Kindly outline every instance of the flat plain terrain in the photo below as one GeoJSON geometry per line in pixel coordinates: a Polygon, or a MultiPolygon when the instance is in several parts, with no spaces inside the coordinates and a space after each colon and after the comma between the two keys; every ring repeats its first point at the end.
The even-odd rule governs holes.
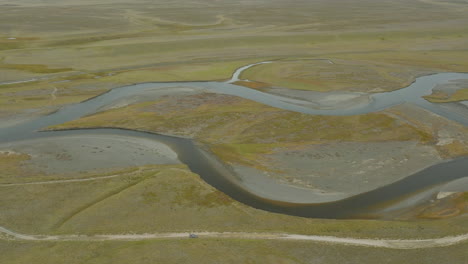
{"type": "MultiPolygon", "coordinates": [[[[226,81],[238,67],[261,61],[272,61],[246,70],[238,84],[274,94],[310,100],[324,108],[345,107],[368,102],[368,94],[400,89],[409,85],[419,76],[442,72],[468,72],[468,1],[410,0],[373,1],[369,0],[299,1],[267,0],[243,1],[152,1],[104,0],[62,1],[5,0],[0,3],[0,129],[56,111],[66,105],[83,101],[115,88],[136,83],[187,81],[226,81]]],[[[36,235],[89,235],[211,231],[216,232],[291,233],[297,234],[380,239],[419,239],[467,234],[468,195],[460,191],[438,200],[434,198],[395,215],[369,220],[331,220],[309,219],[271,213],[249,207],[234,200],[207,184],[177,160],[172,151],[163,145],[152,145],[136,140],[88,137],[0,144],[0,225],[15,232],[36,235]]],[[[274,196],[274,189],[268,190],[269,183],[288,187],[286,195],[296,188],[319,195],[330,194],[343,198],[390,183],[444,160],[468,155],[468,128],[410,104],[398,105],[379,112],[355,116],[314,116],[278,109],[238,97],[180,88],[171,91],[130,97],[110,105],[91,115],[53,128],[118,127],[193,138],[258,191],[274,196]]],[[[197,239],[130,241],[18,241],[2,233],[0,243],[0,263],[188,263],[402,263],[411,259],[416,263],[467,263],[466,243],[439,248],[403,250],[328,244],[320,242],[201,238],[197,239]]],[[[459,102],[468,99],[468,84],[465,79],[436,87],[426,100],[455,107],[463,107],[459,102]]],[[[293,200],[305,197],[291,196],[293,200]]]]}

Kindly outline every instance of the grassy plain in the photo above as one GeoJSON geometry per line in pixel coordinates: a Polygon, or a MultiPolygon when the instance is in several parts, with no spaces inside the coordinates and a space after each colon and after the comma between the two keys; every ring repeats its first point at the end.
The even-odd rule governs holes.
{"type": "Polygon", "coordinates": [[[318,91],[324,92],[329,91],[379,92],[400,89],[409,85],[419,76],[438,72],[457,71],[466,72],[468,68],[468,56],[466,52],[439,51],[435,52],[419,51],[408,52],[402,51],[383,51],[385,52],[353,53],[323,55],[325,59],[303,58],[278,60],[270,64],[263,64],[247,70],[241,77],[247,79],[269,84],[270,86],[294,89],[318,91]],[[451,64],[459,58],[460,63],[451,64]]]}
{"type": "Polygon", "coordinates": [[[3,2],[0,20],[0,82],[39,78],[42,82],[0,86],[0,100],[4,117],[26,108],[37,110],[79,101],[100,93],[104,90],[134,82],[188,80],[226,80],[235,68],[248,62],[276,59],[284,59],[277,63],[255,67],[245,73],[246,77],[273,85],[299,89],[372,91],[397,89],[408,85],[416,76],[433,72],[448,71],[468,72],[466,45],[468,41],[464,3],[455,2],[451,5],[440,5],[434,2],[416,1],[380,1],[360,0],[352,3],[348,1],[295,1],[293,5],[262,0],[245,4],[229,1],[218,1],[207,4],[202,1],[176,1],[169,3],[138,1],[99,2],[86,0],[79,3],[52,1],[39,3],[35,1],[3,2]],[[50,97],[44,96],[53,90],[52,86],[58,86],[57,96],[66,98],[51,102],[50,97]],[[336,61],[336,65],[303,59],[327,58],[336,61]],[[51,84],[52,81],[71,80],[67,83],[51,84]],[[16,91],[31,91],[25,95],[16,91]],[[11,103],[12,91],[16,101],[11,103]]]}
{"type": "Polygon", "coordinates": [[[6,178],[7,179],[18,177],[16,176],[21,173],[21,164],[22,162],[30,159],[29,155],[20,153],[12,153],[4,151],[0,152],[0,165],[2,168],[2,174],[0,178],[2,180],[6,178]]]}
{"type": "Polygon", "coordinates": [[[296,264],[303,263],[331,264],[346,263],[352,264],[369,263],[403,263],[426,264],[433,264],[444,263],[448,260],[454,264],[462,264],[466,262],[466,249],[467,243],[444,248],[409,250],[396,250],[335,245],[331,246],[312,242],[236,240],[208,239],[160,240],[137,242],[99,242],[90,244],[86,242],[45,242],[45,243],[6,241],[0,241],[0,261],[13,264],[35,263],[40,264],[77,263],[104,264],[139,263],[143,264],[162,263],[247,263],[251,264],[264,263],[296,264]]]}
{"type": "MultiPolygon", "coordinates": [[[[150,1],[106,0],[62,1],[4,0],[0,5],[0,83],[36,79],[32,82],[0,85],[0,118],[11,118],[19,114],[43,114],[69,103],[79,102],[115,87],[139,82],[158,81],[226,80],[238,66],[271,59],[277,62],[252,68],[242,77],[257,81],[255,89],[270,86],[309,90],[384,91],[404,87],[423,74],[448,71],[468,72],[468,31],[467,4],[462,1],[299,0],[294,2],[262,0],[256,1],[150,1]]],[[[192,231],[221,231],[286,232],[363,237],[433,237],[466,232],[466,216],[434,221],[421,220],[406,222],[317,220],[292,217],[264,212],[239,204],[210,187],[183,166],[160,166],[120,171],[121,177],[89,182],[1,187],[0,224],[17,232],[34,233],[88,234],[109,233],[192,231]]],[[[191,98],[196,104],[184,109],[176,99],[139,104],[94,115],[63,126],[114,126],[191,136],[211,146],[213,151],[224,160],[264,168],[261,157],[276,147],[336,141],[418,140],[422,144],[435,144],[441,125],[426,125],[413,116],[408,124],[406,112],[396,117],[385,112],[353,117],[327,117],[296,114],[225,96],[211,97],[191,98]]],[[[466,259],[465,244],[447,248],[401,251],[330,245],[317,243],[203,239],[198,240],[126,242],[31,242],[0,241],[0,263],[155,263],[207,263],[211,262],[240,263],[307,263],[312,259],[319,263],[401,263],[412,259],[416,263],[463,263],[466,259]]],[[[27,155],[1,155],[2,183],[10,182],[23,173],[21,166],[27,155]]],[[[466,140],[447,148],[447,157],[466,154],[466,140]]],[[[22,181],[60,179],[63,175],[30,175],[22,181]]],[[[91,172],[78,177],[104,176],[111,172],[91,172]]],[[[459,91],[453,100],[466,99],[465,91],[459,91]]]]}
{"type": "MultiPolygon", "coordinates": [[[[113,234],[217,231],[258,232],[314,234],[359,237],[415,238],[434,237],[462,233],[465,227],[465,218],[443,219],[437,222],[431,221],[414,221],[410,222],[388,221],[332,220],[310,219],[271,213],[249,207],[234,200],[210,186],[182,165],[160,165],[135,168],[115,172],[119,177],[79,182],[67,182],[48,184],[1,186],[0,225],[17,232],[31,234],[113,234]]],[[[97,176],[92,172],[80,176],[83,179],[97,176]]],[[[36,181],[47,179],[39,176],[36,181]]],[[[66,175],[55,179],[67,179],[66,175]]]]}

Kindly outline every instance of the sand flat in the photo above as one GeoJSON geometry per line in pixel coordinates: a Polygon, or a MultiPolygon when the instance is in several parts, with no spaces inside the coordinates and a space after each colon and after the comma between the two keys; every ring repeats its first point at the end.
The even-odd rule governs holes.
{"type": "Polygon", "coordinates": [[[2,144],[0,146],[0,150],[7,150],[30,155],[31,159],[23,163],[24,167],[31,171],[38,171],[47,174],[83,172],[100,169],[118,168],[122,168],[147,165],[168,164],[176,164],[180,163],[175,152],[165,145],[156,141],[142,138],[124,136],[108,135],[74,135],[40,139],[26,140],[18,142],[2,144]]]}

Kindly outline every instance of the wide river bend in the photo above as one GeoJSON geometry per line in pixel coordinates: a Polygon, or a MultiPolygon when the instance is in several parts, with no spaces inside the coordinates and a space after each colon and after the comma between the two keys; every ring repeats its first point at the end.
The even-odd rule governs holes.
{"type": "Polygon", "coordinates": [[[443,73],[420,77],[411,85],[405,88],[391,92],[372,94],[370,102],[366,105],[352,108],[327,110],[311,108],[309,102],[275,95],[231,84],[239,79],[242,71],[261,63],[257,63],[242,67],[234,73],[232,80],[227,82],[166,82],[137,84],[113,89],[108,92],[80,103],[66,106],[52,114],[19,124],[0,129],[0,143],[17,141],[29,139],[62,136],[67,135],[98,134],[127,136],[132,137],[141,137],[158,141],[168,145],[178,154],[179,159],[208,183],[236,200],[253,207],[273,212],[305,217],[324,218],[353,218],[372,214],[386,204],[422,191],[435,186],[468,176],[468,157],[463,157],[437,164],[389,185],[345,199],[333,202],[315,204],[293,203],[276,200],[266,199],[248,191],[238,182],[232,172],[195,142],[189,139],[121,129],[86,129],[42,132],[38,131],[52,125],[61,124],[94,113],[122,99],[138,94],[143,95],[154,90],[181,87],[187,87],[209,92],[238,96],[277,108],[314,115],[355,115],[379,111],[392,106],[406,102],[416,105],[448,119],[453,120],[468,127],[468,108],[462,111],[455,112],[441,106],[424,100],[421,96],[428,95],[436,85],[460,79],[468,79],[468,74],[460,73],[443,73]]]}

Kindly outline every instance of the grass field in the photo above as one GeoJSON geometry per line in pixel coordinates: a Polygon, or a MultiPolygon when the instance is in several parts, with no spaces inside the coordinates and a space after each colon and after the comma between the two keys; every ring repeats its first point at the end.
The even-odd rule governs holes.
{"type": "Polygon", "coordinates": [[[450,71],[467,71],[468,66],[465,62],[466,52],[456,53],[450,51],[444,52],[400,52],[389,51],[383,52],[360,54],[340,54],[325,56],[331,60],[308,58],[279,60],[273,63],[261,65],[248,70],[243,74],[243,78],[269,84],[270,86],[294,89],[319,91],[323,92],[330,91],[377,92],[396,90],[410,85],[419,76],[431,73],[450,71]],[[449,59],[453,56],[459,56],[460,63],[456,65],[450,65],[450,61],[455,61],[455,58],[449,59]]]}
{"type": "MultiPolygon", "coordinates": [[[[48,184],[1,186],[0,225],[17,232],[32,234],[121,234],[138,233],[208,231],[267,232],[278,233],[285,232],[303,234],[314,234],[361,237],[412,238],[436,237],[451,234],[461,233],[466,228],[465,219],[461,217],[435,221],[414,221],[408,222],[390,221],[330,220],[310,219],[271,213],[252,208],[233,200],[202,181],[198,175],[191,173],[184,165],[161,165],[127,169],[99,174],[91,172],[80,175],[80,179],[105,176],[118,173],[119,177],[79,182],[67,182],[48,184]]],[[[55,176],[46,174],[34,181],[69,179],[69,175],[55,176]]]]}
{"type": "MultiPolygon", "coordinates": [[[[411,0],[376,1],[372,0],[305,0],[207,1],[197,0],[157,1],[99,0],[65,1],[3,0],[0,5],[0,122],[50,113],[64,105],[82,101],[113,88],[134,83],[161,81],[227,80],[236,68],[250,63],[269,60],[275,62],[250,68],[242,77],[257,82],[241,84],[258,89],[275,86],[299,90],[376,92],[394,90],[407,86],[418,76],[439,72],[468,72],[468,5],[467,1],[411,0]]],[[[121,176],[94,181],[37,185],[0,186],[0,225],[18,232],[37,234],[85,234],[205,231],[284,232],[359,237],[413,238],[434,237],[467,233],[466,215],[434,220],[444,207],[428,207],[418,220],[408,221],[317,220],[273,214],[248,207],[233,200],[208,185],[182,165],[152,166],[66,175],[56,175],[26,170],[24,166],[30,157],[25,153],[2,153],[0,157],[0,184],[109,176],[115,174],[121,176]]],[[[403,107],[383,112],[351,117],[308,116],[276,109],[234,97],[215,95],[199,95],[187,99],[171,97],[103,112],[58,127],[113,126],[188,136],[208,145],[215,154],[228,163],[242,164],[266,170],[272,165],[263,157],[278,147],[291,148],[306,144],[348,141],[360,142],[413,141],[435,147],[444,158],[468,155],[467,129],[403,107]],[[449,130],[454,139],[446,144],[439,144],[449,130]]],[[[404,263],[411,259],[415,263],[466,263],[466,243],[445,248],[406,251],[331,245],[321,243],[206,239],[194,239],[133,242],[24,242],[0,240],[0,263],[7,263],[237,263],[404,263]]],[[[449,95],[434,94],[426,99],[436,102],[467,100],[466,88],[449,95]]],[[[466,195],[452,202],[466,209],[466,195]]]]}
{"type": "Polygon", "coordinates": [[[37,113],[50,111],[63,104],[77,102],[96,95],[107,89],[136,82],[188,80],[226,80],[235,68],[256,61],[280,59],[277,63],[254,67],[245,73],[245,77],[268,84],[294,89],[321,90],[380,91],[398,89],[411,83],[416,76],[434,72],[449,71],[468,72],[466,45],[468,40],[463,4],[444,5],[423,1],[380,1],[360,0],[352,4],[348,1],[299,1],[286,5],[281,1],[272,2],[263,0],[241,5],[230,1],[219,1],[208,4],[198,1],[178,1],[167,3],[136,1],[121,1],[111,4],[107,1],[83,1],[79,3],[52,1],[38,3],[34,1],[4,2],[0,13],[0,82],[40,78],[39,82],[0,86],[1,116],[8,116],[27,108],[37,113]],[[58,100],[51,101],[49,95],[56,86],[58,100]],[[324,61],[303,60],[307,59],[328,58],[337,64],[329,64],[324,61]],[[106,13],[106,18],[100,17],[100,13],[106,13]]]}
{"type": "Polygon", "coordinates": [[[454,102],[463,101],[467,101],[468,99],[468,89],[462,89],[457,91],[451,95],[441,92],[437,92],[425,97],[428,101],[437,103],[454,102]]]}
{"type": "Polygon", "coordinates": [[[90,244],[86,242],[63,242],[59,243],[51,242],[40,243],[28,242],[0,242],[1,253],[0,261],[15,264],[32,263],[42,264],[75,263],[104,264],[137,263],[145,264],[160,263],[247,263],[251,264],[262,263],[279,263],[284,264],[307,263],[327,263],[331,264],[348,263],[352,264],[369,263],[407,263],[409,259],[413,264],[434,264],[443,263],[448,260],[454,264],[463,264],[466,259],[466,243],[455,246],[443,248],[416,250],[399,250],[368,248],[349,246],[332,246],[309,242],[289,242],[242,240],[196,239],[186,240],[167,240],[136,242],[99,242],[90,244]]]}

